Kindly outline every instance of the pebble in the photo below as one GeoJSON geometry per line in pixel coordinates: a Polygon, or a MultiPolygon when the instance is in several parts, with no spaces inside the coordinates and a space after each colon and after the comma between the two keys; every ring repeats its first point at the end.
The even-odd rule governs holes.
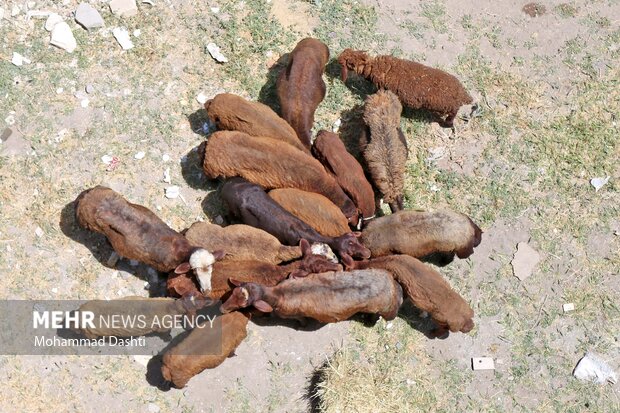
{"type": "Polygon", "coordinates": [[[91,84],[87,84],[85,87],[85,92],[89,94],[93,93],[94,89],[93,85],[91,84]]]}
{"type": "Polygon", "coordinates": [[[116,39],[123,49],[124,50],[128,50],[133,48],[134,46],[129,36],[129,34],[126,28],[122,28],[118,27],[113,29],[113,34],[116,39]]]}
{"type": "Polygon", "coordinates": [[[141,151],[139,152],[138,152],[134,155],[134,159],[139,160],[143,159],[145,156],[145,152],[141,151]]]}
{"type": "Polygon", "coordinates": [[[133,36],[136,37],[140,37],[141,33],[141,30],[140,29],[136,29],[135,31],[134,29],[133,36]]]}
{"type": "Polygon", "coordinates": [[[24,63],[27,64],[31,63],[31,61],[20,54],[16,52],[13,52],[12,58],[11,62],[16,66],[22,66],[24,63]]]}
{"type": "Polygon", "coordinates": [[[172,186],[165,189],[165,197],[169,199],[174,199],[180,196],[180,188],[177,186],[172,186]]]}
{"type": "Polygon", "coordinates": [[[50,43],[51,44],[58,47],[63,49],[70,53],[72,53],[77,48],[77,43],[70,27],[66,22],[59,22],[53,27],[52,32],[50,43]]]}
{"type": "Polygon", "coordinates": [[[207,102],[208,98],[202,92],[197,95],[196,100],[202,105],[203,105],[207,102]]]}
{"type": "Polygon", "coordinates": [[[85,108],[89,106],[89,102],[90,102],[88,98],[85,98],[80,101],[81,108],[85,108]]]}
{"type": "Polygon", "coordinates": [[[332,127],[332,131],[335,133],[337,133],[338,132],[341,125],[341,119],[339,118],[333,123],[332,127]]]}
{"type": "Polygon", "coordinates": [[[57,292],[58,294],[58,288],[55,287],[51,289],[52,293],[56,294],[57,292]]]}
{"type": "Polygon", "coordinates": [[[107,155],[105,155],[101,157],[101,161],[105,164],[107,165],[111,163],[113,159],[113,156],[107,155]]]}
{"type": "Polygon", "coordinates": [[[168,168],[164,171],[163,176],[163,182],[167,183],[171,183],[170,168],[168,168]]]}
{"type": "Polygon", "coordinates": [[[137,4],[135,0],[112,0],[109,4],[112,13],[120,17],[130,17],[135,16],[138,12],[137,4]]]}
{"type": "Polygon", "coordinates": [[[87,30],[98,28],[104,26],[104,20],[96,9],[87,3],[80,3],[75,12],[75,18],[76,22],[82,26],[87,30]]]}
{"type": "Polygon", "coordinates": [[[56,13],[51,13],[48,17],[45,23],[45,29],[49,32],[51,32],[55,26],[59,23],[63,21],[62,17],[56,13]]]}
{"type": "Polygon", "coordinates": [[[56,93],[59,94],[63,93],[64,92],[64,88],[60,87],[56,89],[56,93]]]}
{"type": "Polygon", "coordinates": [[[214,43],[209,43],[206,47],[209,53],[217,62],[224,63],[228,62],[228,60],[221,52],[219,47],[214,43]]]}
{"type": "Polygon", "coordinates": [[[39,227],[38,226],[35,230],[35,235],[40,238],[41,237],[44,235],[44,231],[39,227]]]}
{"type": "Polygon", "coordinates": [[[597,192],[609,181],[610,177],[611,176],[607,176],[605,177],[598,177],[592,178],[590,182],[593,187],[595,188],[595,192],[597,192]]]}
{"type": "Polygon", "coordinates": [[[36,6],[36,2],[35,1],[31,1],[26,4],[26,5],[28,9],[32,9],[36,6]]]}
{"type": "Polygon", "coordinates": [[[222,225],[224,223],[224,219],[223,218],[221,215],[217,215],[214,219],[214,222],[218,225],[222,225]]]}
{"type": "Polygon", "coordinates": [[[170,156],[168,154],[164,154],[162,157],[163,162],[168,162],[170,160],[170,156]]]}

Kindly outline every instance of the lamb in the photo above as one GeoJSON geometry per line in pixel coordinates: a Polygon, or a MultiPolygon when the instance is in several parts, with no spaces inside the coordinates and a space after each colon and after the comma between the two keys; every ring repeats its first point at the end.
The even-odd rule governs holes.
{"type": "MultiPolygon", "coordinates": [[[[309,274],[331,271],[342,271],[342,266],[330,261],[323,256],[314,254],[308,241],[301,239],[300,246],[303,252],[303,258],[285,265],[275,265],[255,260],[229,261],[222,261],[214,264],[211,279],[211,291],[205,291],[204,295],[213,300],[220,300],[232,290],[229,278],[233,278],[245,282],[253,282],[269,286],[274,286],[288,277],[293,278],[305,277],[309,274]]],[[[192,279],[184,274],[168,278],[168,290],[171,295],[183,295],[196,293],[197,289],[192,279]]]]}
{"type": "Polygon", "coordinates": [[[237,286],[228,300],[222,304],[220,309],[223,314],[234,310],[251,306],[262,312],[273,312],[281,318],[292,318],[303,320],[308,317],[323,323],[339,322],[348,319],[358,313],[379,314],[387,320],[394,319],[403,301],[402,290],[387,271],[371,269],[346,272],[331,272],[312,274],[305,278],[284,281],[273,287],[265,286],[255,283],[242,283],[231,280],[237,286]]]}
{"type": "Polygon", "coordinates": [[[226,254],[223,260],[239,261],[244,260],[256,260],[274,264],[290,261],[301,257],[302,252],[299,246],[284,246],[272,235],[260,229],[241,224],[231,225],[224,227],[204,222],[196,222],[183,234],[191,244],[210,251],[225,250],[226,254]]]}
{"type": "MultiPolygon", "coordinates": [[[[208,279],[208,274],[213,263],[224,255],[221,251],[210,252],[204,249],[191,245],[187,239],[167,225],[150,210],[140,205],[129,203],[119,194],[109,188],[101,186],[96,186],[81,193],[76,200],[76,215],[78,223],[86,229],[104,234],[107,238],[115,251],[121,256],[139,261],[151,266],[159,271],[169,272],[181,266],[187,271],[191,268],[195,270],[200,280],[208,279]]],[[[203,288],[209,287],[204,283],[203,288]]]]}
{"type": "Polygon", "coordinates": [[[166,352],[163,356],[161,371],[164,378],[178,388],[183,388],[191,378],[205,370],[215,368],[224,362],[227,358],[231,356],[247,335],[248,316],[240,312],[235,312],[216,317],[212,327],[208,321],[192,330],[181,342],[166,352]]]}
{"type": "Polygon", "coordinates": [[[404,178],[408,151],[406,139],[399,126],[402,107],[397,97],[390,91],[380,90],[375,94],[367,97],[363,117],[366,127],[362,132],[360,145],[364,147],[363,154],[366,164],[374,185],[382,195],[385,202],[389,205],[392,213],[403,209],[404,178]]]}
{"type": "Polygon", "coordinates": [[[473,103],[472,98],[457,78],[441,70],[429,67],[416,62],[401,59],[386,55],[371,57],[365,52],[346,49],[338,56],[338,61],[342,68],[342,80],[346,81],[349,69],[373,82],[377,87],[392,90],[404,104],[414,109],[427,109],[440,118],[443,126],[451,127],[461,105],[473,103]]]}
{"type": "Polygon", "coordinates": [[[448,263],[452,260],[455,254],[462,259],[469,257],[481,241],[482,231],[467,215],[451,211],[444,210],[442,211],[401,211],[388,216],[377,218],[369,223],[362,233],[361,239],[364,246],[370,249],[373,257],[395,254],[405,254],[417,258],[423,258],[431,255],[440,256],[448,263]]]}
{"type": "Polygon", "coordinates": [[[338,254],[346,253],[357,258],[366,258],[370,257],[370,251],[359,243],[356,234],[350,233],[334,238],[324,237],[307,224],[284,209],[268,196],[262,188],[241,178],[233,178],[226,181],[221,190],[221,196],[229,211],[230,215],[246,224],[265,230],[276,237],[282,243],[286,245],[297,245],[302,238],[312,243],[317,242],[327,244],[338,254]]]}
{"type": "Polygon", "coordinates": [[[472,330],[474,326],[473,318],[474,312],[466,301],[456,292],[450,286],[440,274],[429,266],[414,258],[407,255],[395,255],[371,259],[373,260],[367,261],[354,261],[349,257],[343,255],[343,261],[348,269],[363,269],[370,268],[387,270],[393,275],[395,280],[402,286],[406,297],[410,298],[413,304],[421,310],[427,312],[439,327],[433,331],[432,335],[439,337],[445,336],[448,331],[466,333],[472,330]]]}
{"type": "Polygon", "coordinates": [[[347,150],[342,141],[337,134],[323,130],[318,133],[312,148],[312,152],[317,159],[324,165],[326,169],[334,175],[337,182],[344,191],[351,199],[357,207],[364,219],[368,219],[374,216],[375,212],[375,198],[373,188],[365,177],[363,169],[359,163],[347,150]]]}
{"type": "Polygon", "coordinates": [[[200,295],[189,294],[180,299],[166,298],[150,298],[134,296],[126,297],[120,300],[95,300],[86,302],[80,306],[78,312],[83,313],[89,312],[93,314],[92,327],[85,323],[72,329],[76,332],[81,334],[90,339],[106,336],[128,337],[133,336],[141,336],[153,333],[170,333],[170,327],[161,323],[165,316],[174,316],[193,315],[207,303],[200,295]],[[127,320],[132,319],[137,321],[133,325],[113,322],[114,318],[122,315],[127,320]]]}
{"type": "Polygon", "coordinates": [[[318,106],[325,96],[326,92],[326,87],[322,77],[325,66],[329,58],[329,49],[325,44],[315,38],[305,38],[299,42],[290,54],[287,67],[279,74],[276,85],[278,97],[280,102],[282,117],[292,126],[300,140],[306,147],[310,148],[312,135],[311,130],[314,123],[314,114],[318,106]]]}
{"type": "Polygon", "coordinates": [[[351,224],[356,225],[358,216],[356,207],[339,186],[334,178],[328,174],[320,163],[310,155],[296,149],[280,141],[269,138],[254,138],[242,132],[221,131],[213,134],[204,147],[204,159],[203,166],[206,176],[212,179],[220,177],[232,177],[239,176],[268,190],[276,188],[295,188],[324,195],[339,207],[351,224]]]}
{"type": "Polygon", "coordinates": [[[293,188],[272,189],[268,195],[282,207],[296,217],[305,222],[322,235],[328,237],[338,237],[350,232],[347,219],[338,207],[333,204],[330,200],[319,194],[304,191],[293,188]]]}
{"type": "Polygon", "coordinates": [[[206,102],[205,107],[211,122],[215,123],[218,129],[224,130],[244,132],[252,136],[265,136],[285,142],[303,151],[308,152],[308,149],[300,142],[295,131],[286,121],[280,117],[268,106],[258,102],[250,102],[239,96],[227,93],[217,95],[212,99],[206,102]]]}

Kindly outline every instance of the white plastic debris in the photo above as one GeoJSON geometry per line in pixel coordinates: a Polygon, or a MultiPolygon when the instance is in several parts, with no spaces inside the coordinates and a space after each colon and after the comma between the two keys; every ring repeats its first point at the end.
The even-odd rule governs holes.
{"type": "Polygon", "coordinates": [[[176,199],[180,194],[180,188],[177,186],[171,186],[165,189],[165,197],[169,199],[176,199]]]}
{"type": "Polygon", "coordinates": [[[563,312],[566,313],[570,312],[575,310],[575,306],[574,303],[567,303],[563,304],[563,312]]]}
{"type": "Polygon", "coordinates": [[[113,160],[113,156],[109,155],[105,155],[101,157],[101,160],[104,164],[109,165],[113,160]]]}
{"type": "Polygon", "coordinates": [[[138,152],[134,155],[134,159],[139,160],[143,159],[145,156],[145,152],[141,151],[139,152],[138,152]]]}
{"type": "Polygon", "coordinates": [[[163,162],[168,162],[170,160],[170,156],[168,154],[164,154],[162,157],[163,162]]]}
{"type": "Polygon", "coordinates": [[[617,381],[617,375],[607,363],[594,353],[588,352],[578,363],[573,372],[573,375],[580,380],[594,382],[598,384],[604,384],[608,382],[614,385],[617,381]]]}
{"type": "Polygon", "coordinates": [[[138,11],[137,5],[135,0],[112,0],[109,4],[112,13],[120,17],[131,17],[137,15],[138,11]]]}
{"type": "Polygon", "coordinates": [[[201,92],[197,95],[196,100],[202,105],[203,105],[207,102],[208,98],[208,97],[201,92]]]}
{"type": "Polygon", "coordinates": [[[209,53],[217,62],[224,63],[228,62],[228,60],[221,52],[219,47],[214,43],[209,43],[206,48],[209,53]]]}
{"type": "Polygon", "coordinates": [[[40,238],[41,237],[44,235],[44,232],[42,228],[38,227],[35,230],[35,235],[40,238]]]}
{"type": "Polygon", "coordinates": [[[335,133],[337,133],[338,132],[342,122],[340,118],[339,118],[333,123],[332,127],[332,131],[335,133]]]}
{"type": "Polygon", "coordinates": [[[595,192],[598,192],[604,185],[608,183],[610,176],[605,176],[607,177],[598,177],[592,178],[590,182],[593,187],[595,188],[595,192]]]}
{"type": "Polygon", "coordinates": [[[16,52],[13,52],[12,58],[11,62],[16,66],[21,66],[24,64],[30,64],[31,62],[29,59],[16,52]]]}
{"type": "Polygon", "coordinates": [[[126,28],[125,28],[118,27],[113,29],[113,34],[117,41],[125,51],[133,48],[134,46],[131,40],[128,32],[126,28]]]}
{"type": "Polygon", "coordinates": [[[52,32],[50,43],[55,46],[65,50],[71,54],[77,47],[77,43],[71,29],[67,23],[63,21],[64,22],[59,22],[53,27],[52,32]]]}
{"type": "Polygon", "coordinates": [[[166,169],[163,174],[163,182],[168,183],[170,184],[171,182],[170,168],[166,168],[166,169]]]}
{"type": "Polygon", "coordinates": [[[520,242],[517,246],[517,250],[511,263],[513,268],[514,275],[522,281],[530,277],[535,267],[541,259],[540,254],[525,242],[520,242]]]}
{"type": "Polygon", "coordinates": [[[494,362],[493,358],[489,357],[474,357],[471,359],[472,363],[472,369],[477,371],[478,370],[494,370],[495,368],[494,362]]]}

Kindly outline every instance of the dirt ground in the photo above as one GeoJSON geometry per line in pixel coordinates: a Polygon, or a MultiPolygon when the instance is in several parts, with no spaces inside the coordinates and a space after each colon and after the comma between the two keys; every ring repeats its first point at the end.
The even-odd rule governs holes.
{"type": "MultiPolygon", "coordinates": [[[[620,387],[580,382],[571,376],[574,366],[587,351],[594,351],[620,372],[620,199],[618,195],[620,172],[620,1],[545,1],[523,10],[527,2],[431,0],[198,1],[164,0],[138,4],[138,16],[123,19],[112,15],[105,1],[90,2],[104,17],[106,27],[87,32],[73,21],[76,0],[21,2],[0,0],[0,123],[14,132],[0,147],[0,298],[12,299],[91,299],[154,294],[161,290],[162,276],[146,267],[121,260],[114,268],[106,265],[111,252],[103,237],[82,231],[75,225],[71,202],[83,189],[99,184],[108,185],[134,202],[147,206],[178,231],[198,220],[214,221],[225,215],[217,191],[218,183],[207,181],[198,164],[195,149],[204,138],[204,114],[196,96],[231,92],[278,107],[272,87],[287,53],[303,36],[316,36],[329,45],[333,59],[346,47],[409,58],[457,74],[480,106],[473,118],[459,118],[454,131],[440,128],[424,111],[405,110],[401,125],[410,146],[406,194],[406,208],[449,208],[469,215],[484,229],[483,241],[472,256],[438,269],[474,308],[476,327],[470,334],[453,334],[445,340],[427,340],[428,322],[407,304],[398,319],[369,328],[355,320],[302,331],[287,323],[250,323],[248,338],[224,365],[195,377],[185,389],[162,391],[152,382],[145,359],[116,356],[80,357],[0,356],[0,411],[48,411],[329,412],[507,412],[620,412],[620,387]],[[68,21],[79,46],[71,54],[50,45],[44,18],[27,16],[28,10],[53,11],[68,21]],[[518,242],[526,242],[542,256],[530,277],[519,281],[511,264],[518,242]],[[127,27],[135,47],[124,52],[112,35],[113,27],[127,27]],[[495,371],[471,371],[471,357],[494,358],[495,371]],[[230,61],[219,65],[204,50],[207,43],[216,42],[230,61]],[[182,198],[166,199],[163,192],[169,185],[179,185],[182,198]],[[110,172],[100,158],[115,155],[121,163],[110,172]],[[598,192],[589,182],[592,178],[611,177],[598,192]],[[10,63],[16,51],[31,61],[20,66],[10,63]],[[574,303],[575,311],[563,313],[564,303],[574,303]],[[172,183],[162,181],[168,167],[172,183]]],[[[375,91],[369,83],[354,77],[343,85],[337,64],[331,62],[325,77],[329,92],[317,112],[315,129],[329,128],[341,118],[341,135],[352,151],[364,97],[375,91]]]]}

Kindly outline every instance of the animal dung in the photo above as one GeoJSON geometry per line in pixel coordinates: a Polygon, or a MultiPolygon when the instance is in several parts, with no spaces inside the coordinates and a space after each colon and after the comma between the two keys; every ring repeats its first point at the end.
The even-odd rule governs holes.
{"type": "Polygon", "coordinates": [[[474,371],[481,370],[494,370],[495,366],[494,359],[490,357],[473,357],[471,360],[472,364],[472,368],[474,371]]]}

